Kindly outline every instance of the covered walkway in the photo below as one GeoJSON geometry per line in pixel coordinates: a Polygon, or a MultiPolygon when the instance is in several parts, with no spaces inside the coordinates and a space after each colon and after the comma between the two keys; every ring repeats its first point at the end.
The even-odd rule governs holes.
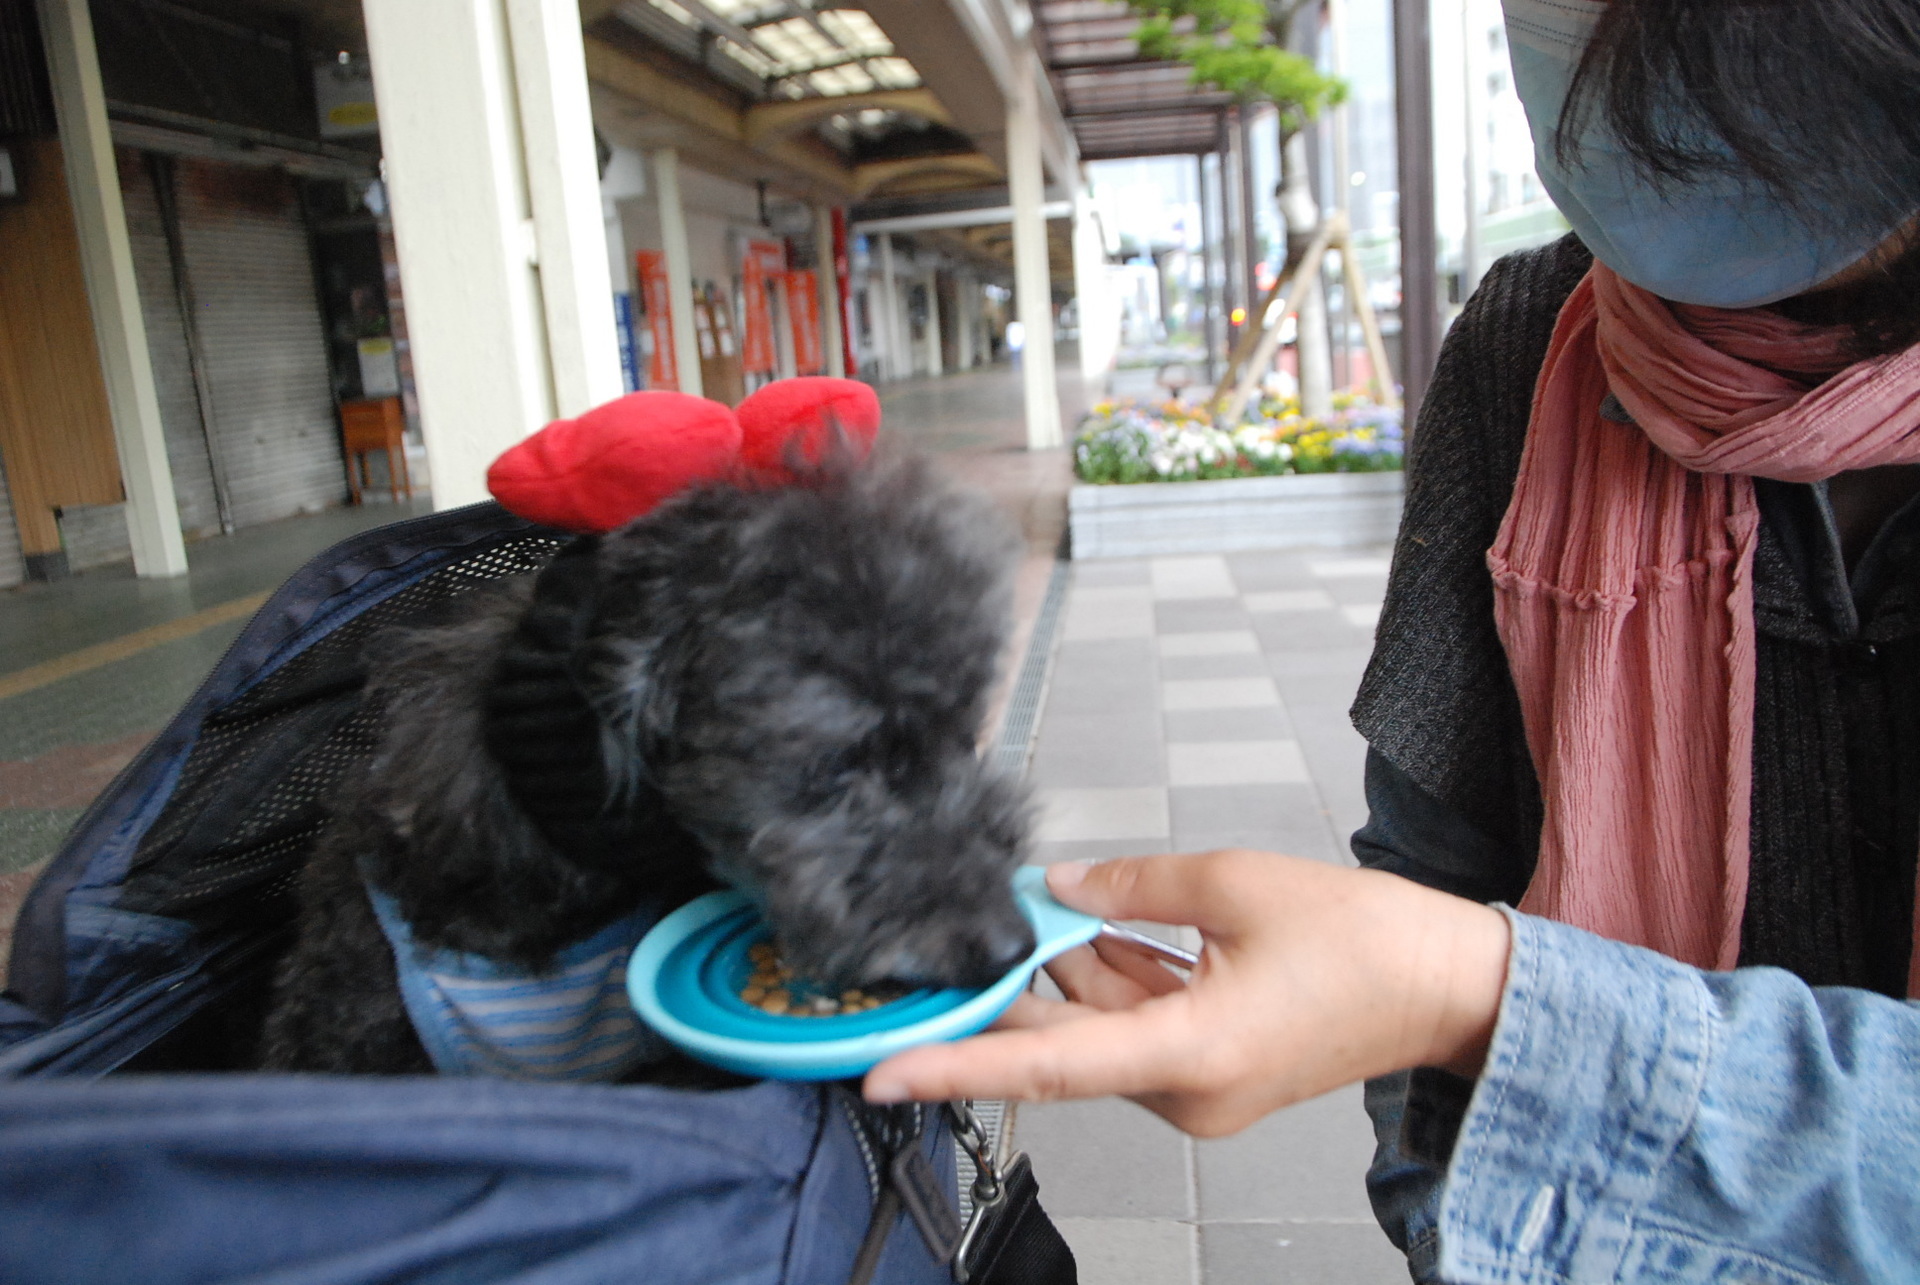
{"type": "MultiPolygon", "coordinates": [[[[0,970],[18,899],[85,807],[184,702],[267,594],[314,554],[360,530],[431,508],[423,499],[403,506],[373,504],[293,518],[188,545],[188,574],[172,579],[138,579],[126,562],[51,583],[35,582],[0,593],[0,769],[0,970]]],[[[1060,546],[1069,473],[1066,450],[1027,451],[1018,369],[1004,363],[965,374],[898,382],[882,390],[888,432],[896,441],[939,456],[956,476],[993,494],[1026,536],[1027,550],[1019,581],[1016,656],[1023,647],[1060,546]]],[[[1077,375],[1061,378],[1062,402],[1069,423],[1080,414],[1077,375]]],[[[1074,370],[1070,352],[1062,351],[1061,370],[1074,370]]]]}

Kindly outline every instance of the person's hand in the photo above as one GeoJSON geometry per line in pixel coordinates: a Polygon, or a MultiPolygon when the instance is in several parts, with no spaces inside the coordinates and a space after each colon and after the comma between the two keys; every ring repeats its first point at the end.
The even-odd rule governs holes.
{"type": "Polygon", "coordinates": [[[1243,1128],[1272,1111],[1364,1078],[1415,1065],[1435,1065],[1476,1076],[1490,1038],[1504,985],[1510,930],[1499,912],[1383,873],[1343,869],[1275,854],[1231,850],[1200,855],[1135,858],[1051,867],[1048,886],[1062,903],[1105,918],[1197,925],[1205,941],[1200,963],[1188,981],[1125,946],[1106,940],[1065,954],[1048,966],[1067,1002],[1022,996],[990,1034],[903,1052],[873,1068],[864,1083],[870,1101],[1000,1098],[1039,1100],[1124,1094],[1197,1136],[1218,1136],[1243,1128]]]}

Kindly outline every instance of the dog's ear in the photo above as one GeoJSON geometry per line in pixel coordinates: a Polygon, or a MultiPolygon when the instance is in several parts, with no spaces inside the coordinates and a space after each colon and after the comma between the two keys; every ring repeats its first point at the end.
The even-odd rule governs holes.
{"type": "Polygon", "coordinates": [[[602,759],[600,722],[577,679],[579,656],[597,604],[599,536],[585,536],[570,543],[539,573],[529,605],[501,649],[496,669],[486,689],[486,739],[489,752],[500,765],[515,801],[557,845],[576,847],[603,817],[609,796],[609,776],[602,759]]]}

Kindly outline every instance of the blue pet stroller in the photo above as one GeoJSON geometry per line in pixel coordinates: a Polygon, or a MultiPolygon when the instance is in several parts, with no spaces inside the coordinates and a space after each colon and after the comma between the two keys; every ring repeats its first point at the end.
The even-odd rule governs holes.
{"type": "Polygon", "coordinates": [[[990,1282],[994,1285],[1071,1285],[1073,1258],[1043,1213],[1023,1161],[1001,1170],[970,1111],[867,1107],[845,1086],[765,1082],[706,1092],[653,1086],[551,1086],[453,1078],[397,1079],[246,1074],[276,960],[291,941],[296,877],[326,819],[327,799],[347,768],[377,744],[380,712],[361,700],[366,650],[386,628],[433,622],[475,588],[541,567],[568,537],[483,504],[370,530],[319,555],[269,599],[181,712],[88,810],[29,896],[16,929],[9,989],[0,1000],[0,1280],[27,1282],[262,1282],[339,1285],[385,1282],[990,1282]],[[954,1121],[974,1160],[969,1222],[955,1209],[954,1121]]]}

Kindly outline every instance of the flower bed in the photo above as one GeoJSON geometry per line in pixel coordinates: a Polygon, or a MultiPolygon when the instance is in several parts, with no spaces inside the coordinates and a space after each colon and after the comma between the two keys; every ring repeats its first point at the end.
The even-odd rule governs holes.
{"type": "Polygon", "coordinates": [[[1199,408],[1174,402],[1145,405],[1128,402],[1097,403],[1080,427],[1075,440],[1075,470],[1083,481],[1100,485],[1190,481],[1317,473],[1390,471],[1402,467],[1401,413],[1352,396],[1336,397],[1334,415],[1324,422],[1302,416],[1294,399],[1264,398],[1245,423],[1229,431],[1214,427],[1199,408]]]}
{"type": "Polygon", "coordinates": [[[1075,468],[1082,481],[1068,496],[1073,558],[1154,556],[1295,547],[1366,547],[1390,543],[1397,525],[1402,488],[1402,438],[1399,412],[1351,398],[1336,402],[1335,416],[1325,422],[1307,420],[1291,400],[1268,399],[1245,424],[1230,432],[1216,429],[1187,406],[1103,403],[1084,421],[1075,443],[1075,468]]]}

